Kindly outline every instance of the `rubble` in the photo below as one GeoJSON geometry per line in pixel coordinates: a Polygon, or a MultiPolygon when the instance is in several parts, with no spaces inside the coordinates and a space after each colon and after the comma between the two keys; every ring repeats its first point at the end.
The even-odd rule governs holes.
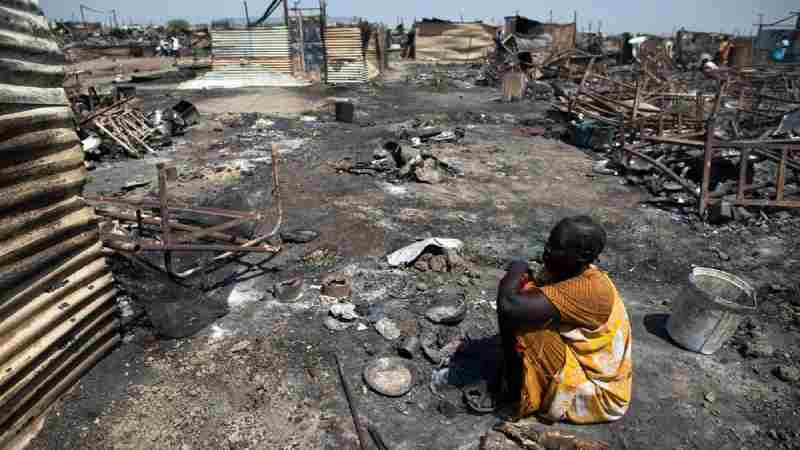
{"type": "Polygon", "coordinates": [[[348,303],[338,303],[331,306],[329,313],[331,316],[341,321],[347,322],[351,322],[361,317],[355,312],[355,305],[348,303]]]}
{"type": "Polygon", "coordinates": [[[352,327],[357,324],[354,322],[341,321],[331,316],[329,316],[324,319],[323,323],[326,329],[336,332],[339,331],[343,331],[352,327]]]}
{"type": "Polygon", "coordinates": [[[281,238],[285,242],[292,243],[303,244],[311,242],[315,240],[319,237],[319,233],[313,230],[305,229],[296,229],[279,233],[281,238]]]}
{"type": "Polygon", "coordinates": [[[295,278],[277,283],[273,286],[272,293],[275,298],[281,301],[288,302],[294,302],[301,298],[303,294],[304,282],[303,278],[295,278]]]}
{"type": "Polygon", "coordinates": [[[774,372],[776,377],[785,382],[790,383],[795,383],[800,382],[800,368],[789,366],[782,365],[777,367],[774,372]]]}
{"type": "Polygon", "coordinates": [[[398,339],[402,334],[400,330],[395,323],[391,320],[387,318],[382,318],[375,323],[375,327],[378,332],[382,336],[387,340],[392,341],[398,339]]]}
{"type": "Polygon", "coordinates": [[[182,100],[177,103],[171,108],[164,110],[156,110],[148,114],[133,106],[135,95],[129,92],[126,97],[110,96],[102,97],[98,96],[93,100],[87,102],[84,97],[72,97],[72,109],[78,113],[79,125],[77,131],[81,137],[87,160],[100,161],[110,157],[114,159],[116,154],[121,152],[129,157],[137,159],[149,154],[154,154],[174,136],[182,134],[186,128],[195,124],[198,116],[197,109],[192,103],[182,100]]]}
{"type": "Polygon", "coordinates": [[[467,312],[466,304],[461,295],[454,296],[450,295],[439,300],[425,312],[425,317],[432,322],[437,324],[454,325],[459,323],[464,320],[467,312]]]}

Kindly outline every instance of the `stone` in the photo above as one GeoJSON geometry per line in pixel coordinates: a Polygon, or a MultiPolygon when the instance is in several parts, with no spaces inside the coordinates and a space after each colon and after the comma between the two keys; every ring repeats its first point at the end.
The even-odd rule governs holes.
{"type": "Polygon", "coordinates": [[[355,305],[348,303],[338,303],[333,305],[332,305],[329,311],[330,315],[341,321],[348,322],[354,321],[360,317],[355,310],[355,305]]]}
{"type": "Polygon", "coordinates": [[[250,347],[251,343],[248,340],[244,340],[239,342],[232,347],[230,351],[232,353],[238,353],[243,351],[250,347]]]}
{"type": "Polygon", "coordinates": [[[735,216],[737,220],[741,222],[746,223],[753,219],[754,215],[748,211],[745,207],[737,207],[735,210],[735,216]]]}
{"type": "Polygon", "coordinates": [[[421,272],[427,272],[430,268],[428,263],[429,262],[421,259],[418,259],[414,264],[414,268],[421,272]]]}
{"type": "Polygon", "coordinates": [[[433,272],[442,273],[447,272],[447,258],[443,255],[436,255],[430,259],[429,263],[430,270],[433,272]]]}
{"type": "Polygon", "coordinates": [[[714,393],[713,392],[709,392],[705,394],[704,399],[706,402],[710,403],[714,403],[716,399],[716,397],[714,393]]]}
{"type": "Polygon", "coordinates": [[[399,338],[402,334],[400,330],[394,322],[387,318],[382,318],[375,323],[375,327],[378,332],[386,339],[392,341],[399,338]]]}
{"type": "Polygon", "coordinates": [[[437,324],[455,325],[463,321],[466,316],[467,310],[466,304],[462,298],[454,297],[450,297],[439,300],[425,312],[425,317],[430,321],[437,324]]]}
{"type": "Polygon", "coordinates": [[[416,168],[415,173],[416,178],[419,182],[431,184],[439,184],[443,182],[443,176],[440,170],[439,171],[437,160],[430,158],[425,160],[416,168]]]}
{"type": "Polygon", "coordinates": [[[781,380],[788,383],[795,383],[800,381],[800,368],[789,366],[782,365],[777,367],[774,371],[774,375],[781,380]]]}
{"type": "Polygon", "coordinates": [[[720,260],[724,261],[728,261],[730,260],[730,256],[725,252],[719,249],[715,248],[714,250],[720,260]]]}
{"type": "Polygon", "coordinates": [[[418,291],[423,292],[428,290],[429,288],[429,287],[426,283],[420,282],[421,283],[417,283],[416,287],[418,291]]]}
{"type": "Polygon", "coordinates": [[[456,249],[448,249],[445,253],[446,258],[449,269],[452,272],[460,271],[467,268],[467,263],[459,253],[456,249]]]}
{"type": "Polygon", "coordinates": [[[778,284],[771,284],[770,287],[770,291],[773,293],[780,293],[788,291],[788,287],[778,284]]]}
{"type": "Polygon", "coordinates": [[[354,325],[354,322],[344,322],[330,316],[327,316],[324,321],[324,325],[328,330],[335,331],[342,331],[348,329],[354,325]]]}
{"type": "Polygon", "coordinates": [[[412,148],[402,147],[399,154],[399,158],[402,165],[406,165],[410,163],[414,163],[422,157],[419,150],[412,148]]]}
{"type": "Polygon", "coordinates": [[[437,411],[444,416],[449,419],[453,419],[457,416],[459,411],[458,407],[454,404],[446,400],[440,400],[436,406],[437,411]]]}
{"type": "Polygon", "coordinates": [[[775,348],[771,345],[766,337],[761,335],[756,335],[751,341],[745,342],[740,351],[743,356],[750,358],[766,358],[774,356],[775,348]]]}
{"type": "Polygon", "coordinates": [[[297,243],[302,244],[311,242],[315,240],[319,237],[319,233],[313,230],[307,229],[297,229],[279,233],[281,238],[284,242],[293,243],[297,243]]]}

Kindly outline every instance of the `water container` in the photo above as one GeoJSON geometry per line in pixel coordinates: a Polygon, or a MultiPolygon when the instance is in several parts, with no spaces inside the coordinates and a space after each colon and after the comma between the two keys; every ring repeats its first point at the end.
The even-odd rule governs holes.
{"type": "Polygon", "coordinates": [[[689,284],[680,297],[673,302],[673,312],[667,323],[667,331],[673,340],[688,350],[708,355],[713,354],[733,335],[742,319],[747,315],[755,312],[757,307],[755,290],[750,284],[738,277],[719,270],[698,267],[693,270],[689,278],[689,284]]]}

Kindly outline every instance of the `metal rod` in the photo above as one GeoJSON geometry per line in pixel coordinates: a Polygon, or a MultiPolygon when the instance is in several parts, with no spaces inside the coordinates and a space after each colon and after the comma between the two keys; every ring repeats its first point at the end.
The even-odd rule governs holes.
{"type": "Polygon", "coordinates": [[[710,200],[710,185],[711,167],[713,159],[714,150],[713,145],[713,140],[715,117],[712,115],[708,120],[708,124],[706,128],[706,134],[704,154],[703,177],[701,187],[701,197],[699,211],[701,218],[705,219],[710,200]]]}
{"type": "MultiPolygon", "coordinates": [[[[235,219],[239,218],[251,220],[259,220],[260,216],[258,213],[236,211],[202,207],[188,207],[178,206],[180,207],[171,206],[170,211],[177,212],[203,214],[214,216],[226,217],[235,219]]],[[[136,201],[99,196],[87,196],[85,199],[94,203],[115,204],[141,208],[156,209],[160,208],[160,203],[146,200],[136,201]]]]}
{"type": "Polygon", "coordinates": [[[368,425],[368,431],[373,440],[378,448],[378,450],[389,450],[388,446],[387,446],[379,432],[376,428],[371,425],[368,425]]]}
{"type": "MultiPolygon", "coordinates": [[[[141,210],[137,210],[137,216],[113,211],[102,210],[98,209],[97,214],[101,216],[120,220],[135,221],[141,233],[144,224],[161,227],[161,219],[157,217],[142,217],[141,210]]],[[[232,235],[218,232],[210,233],[205,237],[222,242],[241,245],[246,243],[246,240],[232,235]]],[[[204,228],[182,224],[174,221],[170,224],[173,229],[184,231],[204,231],[204,228]]]]}
{"type": "Polygon", "coordinates": [[[181,236],[178,240],[179,243],[185,243],[195,239],[199,239],[210,235],[216,232],[220,232],[228,229],[234,227],[238,226],[248,221],[248,219],[234,219],[236,220],[229,221],[222,224],[203,229],[196,231],[184,236],[181,236]]]}
{"type": "Polygon", "coordinates": [[[165,255],[172,251],[201,252],[207,251],[212,252],[222,251],[237,252],[275,253],[280,252],[280,248],[269,245],[243,247],[245,246],[221,245],[187,244],[178,244],[140,243],[141,251],[165,251],[165,255]]]}
{"type": "Polygon", "coordinates": [[[351,387],[347,379],[341,362],[337,354],[334,354],[334,356],[343,388],[353,420],[357,435],[359,439],[359,443],[361,450],[367,450],[368,442],[369,442],[360,420],[356,398],[353,396],[351,387]]]}

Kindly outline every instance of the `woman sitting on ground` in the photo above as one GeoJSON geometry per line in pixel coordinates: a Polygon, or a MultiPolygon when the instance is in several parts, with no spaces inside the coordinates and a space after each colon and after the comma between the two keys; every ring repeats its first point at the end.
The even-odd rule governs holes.
{"type": "MultiPolygon", "coordinates": [[[[503,345],[503,365],[496,391],[514,406],[512,416],[517,418],[535,414],[552,421],[568,421],[580,424],[608,422],[620,419],[627,411],[631,397],[632,375],[630,322],[624,305],[613,283],[606,274],[593,265],[605,246],[606,232],[589,217],[582,216],[564,219],[552,230],[543,255],[544,269],[540,274],[532,275],[527,262],[513,262],[499,285],[497,304],[498,318],[503,345]]],[[[477,411],[493,409],[500,399],[490,399],[490,405],[481,404],[485,399],[477,401],[466,392],[468,404],[477,411]]]]}

